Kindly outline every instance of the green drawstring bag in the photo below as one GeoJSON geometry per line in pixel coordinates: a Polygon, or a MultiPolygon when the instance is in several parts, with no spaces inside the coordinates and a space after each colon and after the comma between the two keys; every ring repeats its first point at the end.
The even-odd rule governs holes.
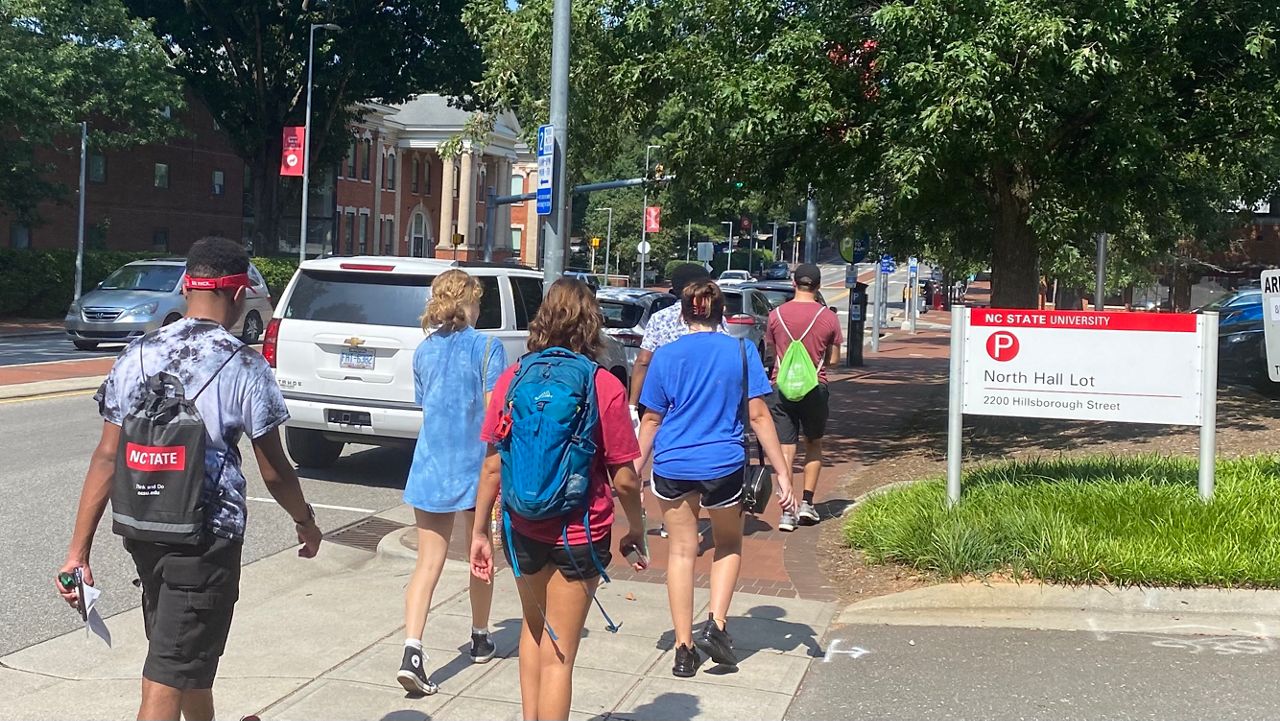
{"type": "Polygon", "coordinates": [[[788,400],[795,401],[801,400],[819,384],[818,371],[802,341],[812,329],[826,308],[822,306],[809,326],[799,338],[793,337],[780,314],[778,318],[780,324],[791,340],[778,366],[777,385],[782,396],[788,400]]]}

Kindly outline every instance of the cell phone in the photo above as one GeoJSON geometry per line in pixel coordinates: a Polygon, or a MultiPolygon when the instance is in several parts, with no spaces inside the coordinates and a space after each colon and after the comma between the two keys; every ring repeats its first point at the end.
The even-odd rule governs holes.
{"type": "Polygon", "coordinates": [[[644,548],[631,543],[625,543],[620,549],[629,562],[640,567],[642,569],[647,569],[649,565],[648,551],[646,542],[644,548]]]}
{"type": "Polygon", "coordinates": [[[87,615],[84,600],[84,586],[82,570],[78,567],[71,572],[64,572],[59,575],[59,583],[67,590],[75,590],[77,595],[77,610],[80,614],[83,620],[87,620],[87,615]]]}

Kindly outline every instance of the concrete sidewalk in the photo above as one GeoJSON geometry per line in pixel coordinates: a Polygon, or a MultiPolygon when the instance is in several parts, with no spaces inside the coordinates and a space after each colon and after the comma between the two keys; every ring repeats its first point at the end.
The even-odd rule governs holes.
{"type": "MultiPolygon", "coordinates": [[[[516,650],[520,622],[518,596],[509,574],[498,576],[491,626],[501,655],[488,665],[471,665],[466,655],[470,627],[466,564],[449,560],[438,587],[424,642],[440,694],[423,698],[408,697],[395,681],[403,647],[402,593],[414,563],[402,550],[386,550],[399,534],[389,534],[379,554],[329,543],[313,561],[298,560],[292,549],[245,566],[236,618],[215,691],[221,719],[255,713],[267,719],[518,719],[520,712],[516,650]]],[[[694,680],[671,677],[672,641],[665,586],[637,581],[617,581],[601,589],[598,597],[621,627],[617,634],[608,633],[597,610],[590,613],[576,668],[573,719],[782,719],[813,658],[823,655],[818,644],[837,608],[830,603],[748,594],[735,595],[729,627],[743,660],[736,673],[705,665],[694,680]]],[[[113,649],[77,631],[0,658],[0,719],[129,719],[137,712],[139,673],[146,650],[139,609],[108,618],[114,641],[113,649]]],[[[707,591],[698,589],[695,618],[705,614],[707,591]]],[[[403,508],[386,515],[403,522],[403,508]]]]}

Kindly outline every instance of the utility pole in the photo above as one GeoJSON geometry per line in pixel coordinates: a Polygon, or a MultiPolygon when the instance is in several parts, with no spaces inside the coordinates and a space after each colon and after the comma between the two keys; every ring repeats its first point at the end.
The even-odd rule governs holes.
{"type": "Polygon", "coordinates": [[[816,198],[816,191],[810,183],[807,190],[806,227],[805,263],[816,263],[818,252],[818,210],[816,198]]]}
{"type": "Polygon", "coordinates": [[[691,219],[687,221],[686,255],[686,262],[689,262],[691,258],[691,219]]]}
{"type": "Polygon", "coordinates": [[[778,221],[772,221],[772,251],[775,263],[779,260],[778,255],[778,221]]]}
{"type": "Polygon", "coordinates": [[[82,294],[84,246],[85,242],[85,213],[87,162],[87,122],[81,122],[79,186],[77,239],[77,250],[76,254],[74,300],[79,300],[82,294]]]}
{"type": "Polygon", "coordinates": [[[567,214],[568,189],[566,161],[567,157],[571,7],[572,0],[554,0],[551,75],[550,123],[553,127],[554,146],[552,193],[553,208],[543,224],[545,236],[544,289],[548,289],[563,273],[568,241],[567,214]]]}
{"type": "Polygon", "coordinates": [[[608,283],[609,265],[611,246],[612,213],[613,211],[612,207],[597,208],[597,210],[608,212],[608,220],[606,240],[606,246],[604,264],[604,273],[606,280],[606,286],[608,283]]]}
{"type": "Polygon", "coordinates": [[[302,188],[299,251],[299,265],[306,260],[306,248],[308,236],[308,221],[310,158],[312,93],[314,57],[314,39],[316,29],[323,29],[337,32],[343,30],[340,26],[333,24],[311,24],[309,34],[306,106],[304,126],[304,144],[302,178],[302,188]]]}
{"type": "MultiPolygon", "coordinates": [[[[643,193],[642,212],[642,235],[640,248],[645,248],[647,237],[648,183],[646,182],[643,193]]],[[[640,270],[639,287],[643,288],[646,286],[645,271],[645,263],[647,256],[647,252],[640,252],[640,270]]],[[[650,150],[662,147],[658,145],[646,144],[644,177],[648,180],[649,176],[650,160],[650,150]]]]}
{"type": "Polygon", "coordinates": [[[1096,240],[1097,244],[1097,252],[1094,307],[1094,311],[1102,311],[1104,307],[1105,277],[1108,233],[1099,233],[1096,240]]]}
{"type": "Polygon", "coordinates": [[[731,269],[731,264],[733,245],[733,221],[722,221],[723,224],[728,226],[727,239],[727,248],[726,269],[731,269]]]}

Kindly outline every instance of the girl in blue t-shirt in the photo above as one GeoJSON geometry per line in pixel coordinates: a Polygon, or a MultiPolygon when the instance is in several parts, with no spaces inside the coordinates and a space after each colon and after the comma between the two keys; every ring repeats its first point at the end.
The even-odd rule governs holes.
{"type": "MultiPolygon", "coordinates": [[[[422,635],[435,587],[442,571],[456,514],[463,513],[465,528],[473,527],[476,492],[487,445],[480,440],[480,430],[489,395],[507,363],[502,343],[473,329],[483,288],[477,280],[463,271],[454,269],[435,277],[422,321],[427,337],[418,345],[413,360],[416,401],[423,410],[423,419],[404,493],[404,501],[414,507],[418,541],[417,563],[406,590],[405,613],[406,636],[403,662],[396,678],[409,693],[433,694],[437,689],[426,671],[427,654],[422,650],[422,635]]],[[[496,652],[487,632],[493,587],[473,577],[469,586],[472,613],[471,662],[486,663],[496,652]]]]}
{"type": "Polygon", "coordinates": [[[741,502],[744,479],[744,422],[741,411],[743,395],[747,394],[749,421],[775,471],[776,489],[784,511],[794,507],[789,474],[766,400],[772,389],[755,346],[717,332],[723,318],[724,296],[714,281],[702,280],[687,284],[682,294],[682,316],[691,333],[655,351],[639,400],[646,410],[640,426],[641,465],[653,451],[653,493],[659,498],[669,539],[667,581],[676,645],[674,676],[692,677],[702,660],[699,649],[720,664],[737,665],[725,621],[740,568],[743,525],[741,502]],[[699,550],[698,517],[701,508],[709,511],[714,541],[709,618],[695,637],[692,629],[694,564],[699,550]]]}

